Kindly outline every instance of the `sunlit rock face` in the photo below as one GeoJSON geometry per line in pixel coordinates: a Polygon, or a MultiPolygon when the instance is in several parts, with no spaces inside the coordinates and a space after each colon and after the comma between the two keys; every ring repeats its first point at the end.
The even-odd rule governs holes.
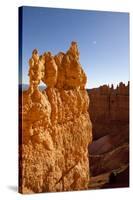
{"type": "Polygon", "coordinates": [[[79,61],[79,53],[76,42],[72,42],[69,50],[65,53],[61,52],[54,56],[49,52],[45,52],[43,55],[39,56],[38,51],[35,49],[32,54],[32,56],[29,61],[29,81],[30,85],[28,90],[22,93],[22,106],[20,120],[22,123],[20,127],[22,128],[21,132],[20,157],[20,192],[23,193],[50,192],[58,191],[81,190],[87,189],[89,182],[89,171],[88,146],[92,140],[92,127],[88,111],[89,103],[89,98],[85,88],[87,78],[83,70],[79,61]],[[47,86],[44,91],[40,91],[38,87],[41,81],[47,86]]]}

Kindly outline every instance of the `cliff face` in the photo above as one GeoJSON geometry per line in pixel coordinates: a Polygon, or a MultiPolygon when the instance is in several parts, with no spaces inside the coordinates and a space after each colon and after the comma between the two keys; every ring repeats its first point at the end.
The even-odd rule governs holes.
{"type": "Polygon", "coordinates": [[[29,61],[29,70],[30,86],[28,90],[22,93],[22,107],[20,115],[20,124],[22,120],[22,124],[20,126],[22,130],[21,134],[20,155],[20,192],[24,193],[43,192],[57,191],[80,190],[88,188],[89,178],[88,146],[92,140],[92,128],[90,118],[88,113],[89,99],[88,95],[85,89],[85,86],[87,78],[79,62],[79,54],[76,42],[72,42],[69,50],[65,53],[60,53],[54,57],[49,51],[40,56],[39,56],[36,49],[33,51],[31,59],[29,61]],[[38,87],[38,86],[41,81],[47,85],[46,89],[41,92],[38,87]]]}
{"type": "Polygon", "coordinates": [[[111,88],[106,85],[102,86],[98,88],[88,90],[89,92],[90,100],[90,104],[89,111],[91,118],[93,126],[93,136],[94,140],[99,138],[102,136],[107,135],[113,132],[114,131],[118,131],[119,127],[121,129],[122,126],[124,126],[129,123],[129,85],[126,86],[125,84],[121,83],[119,85],[116,89],[113,88],[113,84],[111,88]]]}
{"type": "MultiPolygon", "coordinates": [[[[113,84],[111,88],[106,85],[102,86],[98,88],[92,89],[89,90],[90,102],[89,110],[90,116],[93,126],[93,143],[89,147],[90,159],[90,168],[91,176],[97,176],[106,173],[116,172],[116,174],[125,169],[128,168],[129,162],[129,82],[127,86],[121,82],[116,89],[113,88],[113,84]]],[[[125,185],[124,180],[120,183],[125,185]]],[[[128,180],[128,173],[127,178],[128,180]]],[[[112,185],[109,186],[112,187],[112,185]]]]}

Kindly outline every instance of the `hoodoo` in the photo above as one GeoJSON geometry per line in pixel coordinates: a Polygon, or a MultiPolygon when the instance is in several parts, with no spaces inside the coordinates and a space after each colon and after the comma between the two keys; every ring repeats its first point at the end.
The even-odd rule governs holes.
{"type": "Polygon", "coordinates": [[[65,53],[61,52],[55,56],[48,52],[46,52],[40,56],[36,49],[32,52],[32,56],[29,61],[29,89],[22,92],[22,113],[20,117],[22,122],[20,151],[20,192],[23,193],[49,192],[58,191],[81,190],[88,189],[89,179],[89,165],[88,146],[92,140],[92,127],[88,111],[89,103],[89,98],[85,88],[87,78],[83,70],[79,61],[79,52],[76,42],[72,42],[69,50],[65,53]],[[44,83],[47,87],[43,91],[39,90],[39,86],[40,82],[44,83]]]}

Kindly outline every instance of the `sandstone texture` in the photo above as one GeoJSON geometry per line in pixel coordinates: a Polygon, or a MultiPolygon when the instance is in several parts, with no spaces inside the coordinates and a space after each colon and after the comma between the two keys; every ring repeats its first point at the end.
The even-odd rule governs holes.
{"type": "Polygon", "coordinates": [[[50,51],[40,55],[36,49],[32,52],[32,56],[29,61],[29,89],[23,92],[19,100],[23,102],[20,107],[20,145],[19,160],[20,170],[19,191],[23,193],[51,192],[60,191],[81,190],[88,189],[89,179],[90,174],[89,173],[88,146],[92,140],[92,127],[88,111],[89,103],[89,98],[85,88],[87,78],[79,62],[79,53],[76,42],[72,42],[69,50],[65,53],[61,52],[57,55],[52,55],[50,51]],[[40,83],[44,83],[46,85],[46,89],[42,91],[38,87],[40,83]]]}
{"type": "MultiPolygon", "coordinates": [[[[100,182],[99,177],[102,178],[106,176],[107,172],[109,177],[112,172],[118,174],[115,178],[119,177],[119,173],[125,174],[128,176],[122,180],[118,184],[114,182],[114,186],[118,187],[127,186],[129,185],[129,176],[128,172],[129,162],[129,82],[127,86],[123,83],[120,83],[115,90],[113,85],[110,87],[106,85],[96,88],[88,90],[90,98],[90,103],[89,110],[90,116],[93,126],[93,141],[89,148],[90,171],[92,180],[96,179],[100,182]]],[[[108,184],[108,187],[113,187],[113,184],[108,184]]]]}
{"type": "Polygon", "coordinates": [[[113,84],[110,89],[110,87],[106,85],[96,88],[88,90],[90,101],[89,111],[91,118],[93,126],[93,138],[94,140],[99,138],[102,136],[107,135],[115,131],[119,132],[118,131],[118,128],[124,127],[129,124],[129,82],[127,86],[123,83],[122,82],[116,87],[118,88],[114,89],[113,84]]]}

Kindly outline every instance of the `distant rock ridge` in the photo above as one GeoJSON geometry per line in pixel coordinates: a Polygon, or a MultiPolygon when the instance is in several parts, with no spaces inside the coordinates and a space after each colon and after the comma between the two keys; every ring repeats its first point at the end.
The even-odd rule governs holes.
{"type": "Polygon", "coordinates": [[[20,108],[20,133],[22,137],[20,139],[20,172],[19,191],[22,193],[29,193],[59,191],[79,190],[88,189],[89,177],[88,145],[92,142],[92,127],[88,111],[89,103],[89,98],[85,88],[87,78],[83,70],[79,61],[79,53],[76,41],[72,42],[70,47],[66,53],[61,52],[55,56],[49,52],[39,55],[36,49],[32,51],[32,56],[29,61],[29,89],[22,92],[22,108],[20,108]],[[48,87],[40,92],[39,85],[42,81],[48,87]]]}
{"type": "Polygon", "coordinates": [[[98,88],[86,89],[89,91],[93,94],[97,94],[106,95],[112,94],[121,95],[125,95],[129,96],[129,80],[127,86],[125,83],[121,82],[118,84],[116,88],[115,88],[113,84],[112,83],[110,88],[110,86],[105,84],[106,85],[99,86],[98,88]]]}
{"type": "Polygon", "coordinates": [[[89,111],[93,126],[93,138],[96,139],[102,136],[109,134],[111,129],[113,129],[113,128],[116,123],[116,129],[114,130],[117,130],[117,126],[122,123],[123,125],[129,122],[129,81],[127,86],[125,84],[121,82],[117,87],[118,88],[114,89],[113,84],[110,88],[108,85],[100,86],[99,88],[89,89],[87,90],[89,94],[90,100],[90,102],[89,111]]]}
{"type": "MultiPolygon", "coordinates": [[[[100,175],[107,172],[109,173],[118,171],[126,165],[128,168],[129,162],[129,81],[127,85],[121,82],[114,90],[113,84],[110,88],[108,85],[101,86],[98,88],[90,89],[88,90],[90,101],[89,112],[93,127],[92,131],[93,133],[93,143],[89,146],[90,166],[90,170],[91,176],[95,176],[100,175]]],[[[120,183],[124,185],[124,180],[120,183]]],[[[128,173],[127,178],[128,180],[128,173]]]]}

